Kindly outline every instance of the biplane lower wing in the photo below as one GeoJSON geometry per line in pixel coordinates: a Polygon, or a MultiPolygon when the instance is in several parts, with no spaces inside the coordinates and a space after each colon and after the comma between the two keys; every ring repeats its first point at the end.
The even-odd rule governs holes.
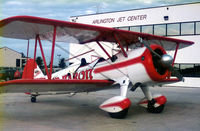
{"type": "Polygon", "coordinates": [[[114,83],[113,81],[103,80],[38,80],[20,79],[19,80],[15,80],[3,82],[0,83],[0,89],[1,93],[17,93],[36,92],[40,92],[59,91],[65,91],[80,92],[84,92],[95,91],[104,89],[112,87],[113,83],[114,83]]]}

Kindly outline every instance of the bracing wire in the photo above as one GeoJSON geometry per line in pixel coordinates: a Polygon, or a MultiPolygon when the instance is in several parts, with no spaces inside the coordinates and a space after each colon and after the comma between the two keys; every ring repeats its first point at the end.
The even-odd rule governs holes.
{"type": "MultiPolygon", "coordinates": [[[[57,44],[55,44],[56,46],[57,47],[69,54],[73,56],[73,57],[77,56],[71,53],[70,52],[59,45],[57,44]]],[[[100,73],[101,75],[108,79],[111,79],[109,77],[104,75],[105,74],[100,73]]],[[[80,62],[81,60],[81,59],[77,57],[76,60],[77,58],[80,62]]],[[[92,66],[88,65],[90,68],[94,68],[92,66]]],[[[101,56],[100,54],[99,56],[101,56]]],[[[86,47],[87,47],[87,46],[86,45],[86,47]]],[[[90,47],[89,46],[89,48],[90,48],[90,47]]],[[[95,50],[95,52],[96,52],[96,51],[95,50]]]]}
{"type": "MultiPolygon", "coordinates": [[[[125,76],[128,77],[128,75],[127,75],[118,68],[113,64],[109,61],[106,61],[107,63],[115,68],[121,73],[125,76]]],[[[94,51],[98,56],[103,56],[101,55],[95,51],[94,51]]],[[[91,49],[88,45],[84,45],[88,48],[91,49]]]]}

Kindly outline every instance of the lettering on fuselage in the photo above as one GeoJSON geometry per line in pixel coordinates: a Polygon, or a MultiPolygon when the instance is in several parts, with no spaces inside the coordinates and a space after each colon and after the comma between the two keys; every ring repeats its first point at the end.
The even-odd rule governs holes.
{"type": "Polygon", "coordinates": [[[89,80],[93,79],[92,73],[92,69],[86,69],[88,70],[84,70],[79,72],[71,73],[69,73],[63,76],[62,75],[62,79],[71,80],[72,79],[85,80],[89,80]]]}
{"type": "Polygon", "coordinates": [[[34,72],[34,77],[37,77],[41,72],[42,71],[36,70],[34,72]]]}

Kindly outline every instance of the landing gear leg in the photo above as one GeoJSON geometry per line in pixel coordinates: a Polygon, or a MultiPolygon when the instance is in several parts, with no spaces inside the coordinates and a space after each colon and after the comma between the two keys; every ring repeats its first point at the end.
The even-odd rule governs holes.
{"type": "Polygon", "coordinates": [[[108,112],[109,115],[113,118],[121,119],[126,117],[126,116],[128,112],[128,110],[131,104],[131,101],[126,97],[129,83],[130,83],[129,78],[126,77],[121,79],[117,82],[120,84],[120,96],[116,96],[111,98],[107,100],[102,104],[100,105],[100,109],[104,110],[104,111],[108,112]]]}
{"type": "Polygon", "coordinates": [[[146,98],[150,101],[153,99],[152,94],[150,91],[149,87],[147,86],[142,85],[140,86],[146,98]]]}
{"type": "Polygon", "coordinates": [[[165,96],[159,94],[155,95],[152,95],[149,89],[149,87],[145,86],[141,86],[141,88],[145,96],[145,98],[139,102],[139,106],[140,105],[147,108],[147,111],[151,113],[160,113],[164,110],[165,104],[167,100],[165,96]]]}

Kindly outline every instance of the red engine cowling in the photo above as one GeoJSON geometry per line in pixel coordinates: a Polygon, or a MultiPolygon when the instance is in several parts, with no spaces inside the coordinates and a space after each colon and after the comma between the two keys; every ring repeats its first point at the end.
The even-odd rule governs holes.
{"type": "MultiPolygon", "coordinates": [[[[147,48],[141,57],[144,57],[144,60],[141,61],[145,68],[147,73],[148,73],[149,77],[154,81],[161,81],[165,79],[169,76],[169,72],[166,68],[162,66],[158,57],[153,55],[147,48]]],[[[166,54],[166,52],[161,46],[157,45],[151,45],[150,47],[157,53],[162,56],[164,54],[166,54]]]]}

